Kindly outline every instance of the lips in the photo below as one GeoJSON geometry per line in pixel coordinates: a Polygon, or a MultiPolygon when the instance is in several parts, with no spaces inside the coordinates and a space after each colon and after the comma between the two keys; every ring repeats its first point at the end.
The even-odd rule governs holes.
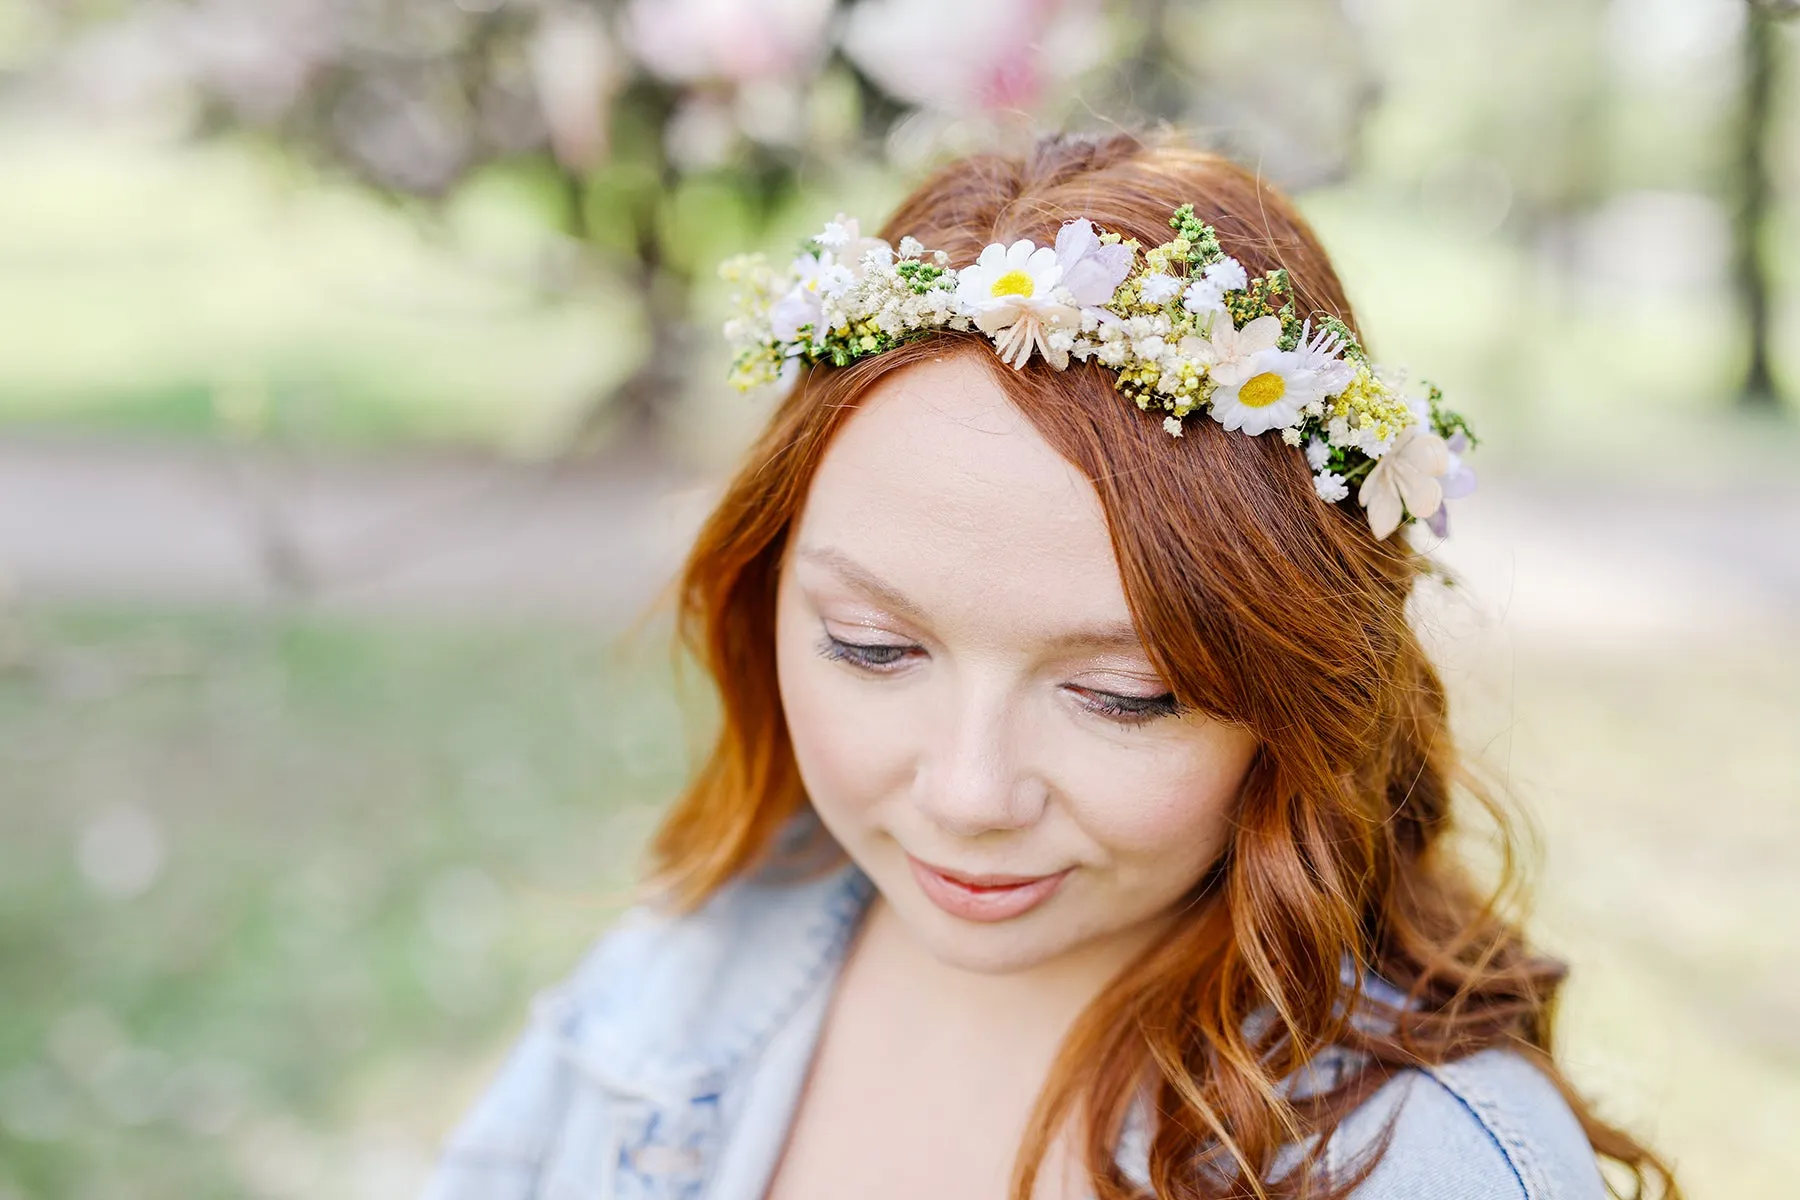
{"type": "Polygon", "coordinates": [[[931,866],[907,854],[908,863],[922,892],[938,907],[953,916],[968,920],[990,922],[1012,919],[1038,906],[1056,892],[1073,868],[1045,876],[1029,876],[965,873],[931,866]]]}

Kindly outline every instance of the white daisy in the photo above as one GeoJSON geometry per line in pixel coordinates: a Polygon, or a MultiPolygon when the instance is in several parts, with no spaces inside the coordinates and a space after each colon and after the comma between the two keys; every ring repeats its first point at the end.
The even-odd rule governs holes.
{"type": "Polygon", "coordinates": [[[1024,367],[1035,347],[1057,370],[1067,366],[1067,351],[1051,349],[1046,340],[1047,329],[1057,326],[1079,327],[1081,312],[1057,293],[1062,274],[1055,250],[1022,239],[1008,246],[998,243],[988,245],[975,263],[959,272],[957,295],[965,311],[982,331],[992,336],[1003,361],[1017,369],[1024,367]]]}
{"type": "Polygon", "coordinates": [[[1322,332],[1311,337],[1309,325],[1302,328],[1303,343],[1289,352],[1274,347],[1281,328],[1277,318],[1265,316],[1250,323],[1238,337],[1267,321],[1257,338],[1258,350],[1213,367],[1210,373],[1217,386],[1210,403],[1213,416],[1228,428],[1258,435],[1270,429],[1290,427],[1303,417],[1306,406],[1342,390],[1353,376],[1353,368],[1335,356],[1342,351],[1343,342],[1322,332]]]}

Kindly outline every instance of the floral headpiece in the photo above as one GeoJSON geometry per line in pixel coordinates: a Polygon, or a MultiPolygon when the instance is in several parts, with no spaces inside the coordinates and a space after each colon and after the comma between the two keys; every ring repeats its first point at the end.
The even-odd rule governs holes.
{"type": "Polygon", "coordinates": [[[1036,354],[1057,371],[1072,359],[1098,362],[1117,373],[1116,387],[1144,411],[1165,413],[1163,428],[1179,438],[1185,417],[1202,409],[1227,429],[1257,435],[1274,430],[1287,444],[1303,448],[1320,499],[1336,504],[1355,490],[1376,538],[1385,538],[1409,518],[1424,520],[1440,537],[1448,530],[1444,502],[1472,492],[1475,478],[1460,458],[1476,441],[1462,416],[1443,407],[1439,390],[1427,383],[1424,397],[1403,395],[1405,378],[1372,364],[1347,324],[1330,315],[1315,323],[1297,317],[1287,271],[1278,268],[1255,280],[1221,248],[1216,232],[1184,204],[1169,220],[1176,236],[1139,256],[1140,245],[1078,219],[1063,225],[1052,248],[1025,240],[987,245],[975,263],[959,270],[909,236],[893,248],[841,216],[808,242],[787,270],[778,272],[759,256],[743,256],[724,263],[720,274],[738,285],[738,313],[724,329],[736,352],[732,380],[742,389],[783,379],[802,363],[844,365],[939,329],[978,329],[991,337],[1002,360],[1019,370],[1036,354]]]}

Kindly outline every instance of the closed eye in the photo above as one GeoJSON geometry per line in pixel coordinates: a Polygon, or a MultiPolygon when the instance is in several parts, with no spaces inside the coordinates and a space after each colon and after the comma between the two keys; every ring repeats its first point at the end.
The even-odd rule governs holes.
{"type": "Polygon", "coordinates": [[[834,637],[827,633],[819,643],[818,650],[822,657],[832,661],[842,661],[864,670],[880,673],[888,672],[904,664],[907,654],[922,649],[915,645],[872,644],[856,643],[834,637]]]}
{"type": "Polygon", "coordinates": [[[1069,688],[1090,711],[1125,725],[1140,725],[1163,717],[1176,715],[1182,708],[1172,692],[1150,697],[1124,695],[1076,687],[1069,688]]]}

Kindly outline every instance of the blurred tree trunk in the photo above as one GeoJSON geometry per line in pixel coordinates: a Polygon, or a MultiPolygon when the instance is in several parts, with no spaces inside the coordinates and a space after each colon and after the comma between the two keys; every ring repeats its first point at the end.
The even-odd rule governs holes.
{"type": "MultiPolygon", "coordinates": [[[[665,148],[663,130],[675,111],[677,95],[667,89],[645,86],[633,96],[639,110],[621,116],[637,125],[635,131],[614,130],[614,140],[632,139],[639,160],[647,164],[654,177],[654,187],[628,202],[629,248],[620,263],[645,321],[649,344],[631,374],[608,391],[592,397],[571,432],[564,454],[582,455],[606,445],[628,456],[660,457],[669,450],[663,440],[668,431],[669,407],[691,383],[692,325],[692,280],[670,262],[665,251],[664,206],[681,179],[665,148]]],[[[561,171],[567,196],[571,234],[593,252],[600,240],[588,207],[589,173],[565,167],[561,171]]]]}
{"type": "Polygon", "coordinates": [[[1737,196],[1733,227],[1734,247],[1732,281],[1750,341],[1747,367],[1738,392],[1739,406],[1754,411],[1775,411],[1780,404],[1771,364],[1772,283],[1767,254],[1776,208],[1770,151],[1776,114],[1774,110],[1781,18],[1794,14],[1794,5],[1763,0],[1749,0],[1743,39],[1743,99],[1738,122],[1735,188],[1737,196]]]}

